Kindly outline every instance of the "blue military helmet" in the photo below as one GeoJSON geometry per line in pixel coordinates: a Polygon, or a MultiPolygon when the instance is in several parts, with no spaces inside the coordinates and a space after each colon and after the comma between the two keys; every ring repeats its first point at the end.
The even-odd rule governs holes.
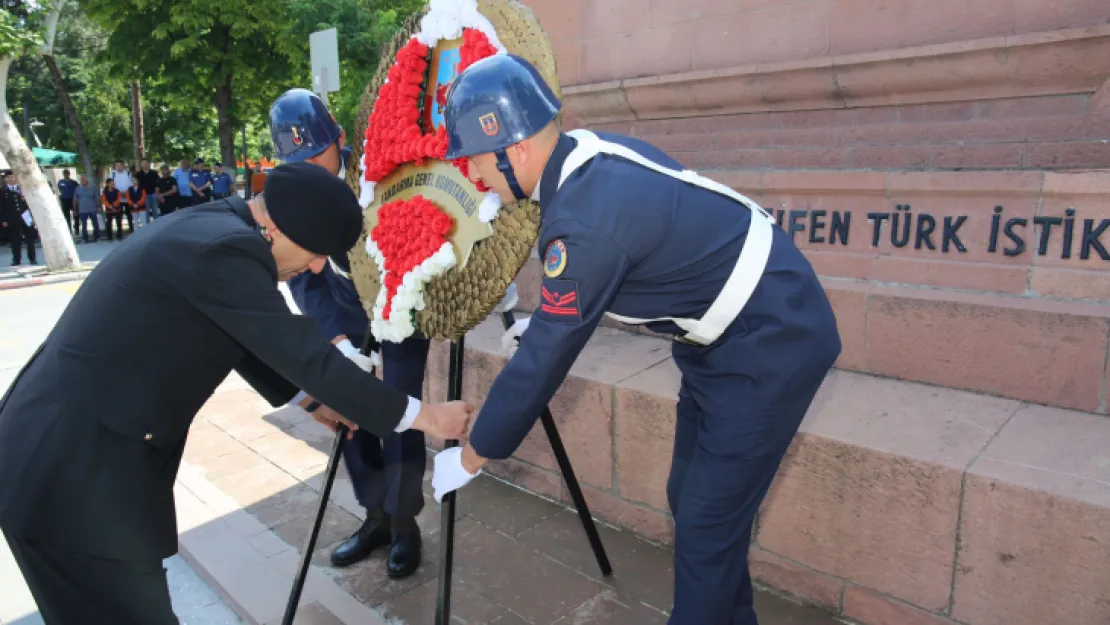
{"type": "Polygon", "coordinates": [[[270,130],[278,159],[287,162],[299,162],[317,156],[339,140],[342,130],[324,103],[315,93],[303,88],[294,88],[283,93],[273,104],[270,111],[270,130]]]}
{"type": "Polygon", "coordinates": [[[459,75],[449,89],[444,115],[449,142],[446,158],[450,160],[492,152],[497,157],[499,170],[503,173],[517,199],[525,199],[506,155],[505,149],[536,134],[554,120],[561,108],[561,103],[535,67],[524,59],[514,55],[495,55],[476,62],[459,75]]]}

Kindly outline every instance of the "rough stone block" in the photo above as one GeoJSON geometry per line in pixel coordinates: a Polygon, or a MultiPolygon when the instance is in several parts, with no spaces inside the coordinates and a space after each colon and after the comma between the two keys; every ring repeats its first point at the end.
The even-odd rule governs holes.
{"type": "Polygon", "coordinates": [[[922,259],[881,256],[875,261],[872,278],[881,282],[906,284],[966,290],[983,291],[1023,295],[1026,291],[1030,271],[1028,267],[985,263],[957,262],[941,259],[922,259]]]}
{"type": "Polygon", "coordinates": [[[842,345],[841,355],[835,364],[836,368],[867,371],[866,347],[867,297],[872,288],[869,284],[841,282],[832,283],[825,282],[826,292],[834,311],[842,345]]]}
{"type": "MultiPolygon", "coordinates": [[[[612,452],[612,389],[608,386],[575,376],[568,376],[549,404],[558,431],[579,481],[604,489],[612,488],[613,457],[612,452]]],[[[514,456],[519,459],[556,472],[558,467],[547,436],[538,420],[531,432],[514,456]]]]}
{"type": "Polygon", "coordinates": [[[531,8],[547,35],[553,41],[576,40],[582,38],[583,16],[582,0],[564,0],[553,2],[549,0],[522,0],[524,4],[531,8]]]}
{"type": "MultiPolygon", "coordinates": [[[[670,342],[641,336],[630,341],[629,334],[602,328],[597,330],[572,367],[570,373],[549,404],[560,434],[580,481],[605,489],[612,488],[612,393],[611,386],[669,358],[670,342]]],[[[464,377],[464,398],[473,403],[480,409],[494,380],[505,365],[505,359],[497,353],[502,329],[499,321],[490,318],[467,336],[467,371],[464,377]]],[[[518,459],[552,470],[558,467],[548,441],[536,414],[537,422],[516,454],[518,459]]]]}
{"type": "Polygon", "coordinates": [[[763,10],[709,18],[694,22],[698,33],[694,45],[693,70],[705,70],[732,67],[739,63],[752,64],[815,58],[827,54],[828,49],[830,1],[826,0],[810,0],[799,4],[773,6],[763,10]]]}
{"type": "MultiPolygon", "coordinates": [[[[876,248],[872,246],[872,227],[867,217],[869,213],[889,213],[892,209],[888,200],[879,193],[864,191],[845,191],[802,188],[793,190],[768,190],[764,192],[762,205],[772,213],[780,227],[789,234],[797,246],[804,251],[829,251],[864,254],[876,254],[876,248]],[[847,228],[846,243],[840,225],[844,224],[847,228]],[[838,224],[836,233],[833,229],[834,223],[838,224]]],[[[881,251],[887,253],[892,249],[888,242],[880,241],[881,251]]]]}
{"type": "Polygon", "coordinates": [[[1110,301],[1110,272],[1103,270],[1064,269],[1045,267],[1033,267],[1029,288],[1034,294],[1044,297],[1066,299],[1082,299],[1100,303],[1110,301]]]}
{"type": "MultiPolygon", "coordinates": [[[[1003,206],[1002,219],[1023,218],[1031,225],[1037,210],[1040,175],[1021,173],[1005,174],[981,172],[962,172],[942,174],[912,173],[891,173],[887,179],[887,192],[898,204],[910,206],[910,211],[896,211],[894,206],[887,207],[892,216],[882,224],[879,250],[907,258],[985,262],[1029,267],[1032,263],[1032,255],[1028,253],[1010,257],[1002,253],[1012,245],[1005,235],[1000,233],[997,252],[990,252],[991,224],[995,206],[1003,206]],[[913,221],[908,245],[902,248],[894,247],[892,236],[895,232],[893,221],[895,212],[901,213],[898,235],[902,237],[906,214],[910,215],[913,221]],[[919,230],[923,225],[920,214],[931,214],[936,224],[930,240],[937,249],[928,249],[926,241],[922,241],[922,249],[916,249],[919,230]],[[960,251],[956,240],[950,238],[947,253],[944,248],[946,218],[967,252],[960,251]],[[966,219],[956,227],[961,217],[966,219]]],[[[1022,233],[1020,226],[1015,232],[1022,233]]]]}
{"type": "Polygon", "coordinates": [[[812,250],[804,250],[805,255],[819,276],[865,280],[871,278],[878,255],[873,253],[867,254],[812,250]]]}
{"type": "Polygon", "coordinates": [[[651,25],[656,26],[687,21],[723,16],[746,11],[763,9],[776,4],[776,0],[745,0],[741,3],[734,0],[651,0],[650,7],[651,25]]]}
{"type": "MultiPolygon", "coordinates": [[[[582,487],[583,493],[592,516],[630,530],[652,541],[664,544],[673,544],[673,521],[670,515],[631,503],[613,495],[587,486],[582,487]]],[[[568,491],[563,488],[563,503],[574,509],[574,504],[568,491]]]]}
{"type": "Polygon", "coordinates": [[[954,42],[987,37],[998,37],[1013,34],[1014,16],[1013,2],[1007,0],[988,0],[970,5],[957,0],[940,0],[928,4],[906,3],[889,4],[872,2],[868,0],[833,0],[829,25],[830,53],[836,55],[889,50],[921,45],[954,42]]]}
{"type": "Polygon", "coordinates": [[[848,167],[848,150],[841,148],[820,148],[818,149],[777,149],[765,151],[766,161],[766,166],[773,168],[792,169],[835,169],[848,167]]]}
{"type": "Polygon", "coordinates": [[[868,334],[868,369],[874,373],[950,387],[976,390],[1052,405],[1093,411],[1099,409],[1110,326],[1110,307],[953,293],[940,297],[934,292],[878,286],[869,297],[868,334]]]}
{"type": "Polygon", "coordinates": [[[690,71],[692,42],[696,32],[692,24],[676,24],[657,29],[640,30],[630,33],[584,39],[582,44],[578,79],[584,84],[662,74],[690,71]]]}
{"type": "Polygon", "coordinates": [[[1015,144],[971,146],[937,146],[932,148],[932,167],[938,169],[1017,169],[1022,166],[1024,153],[1022,144],[1015,144]]]}
{"type": "Polygon", "coordinates": [[[845,582],[801,565],[797,564],[754,546],[749,554],[749,565],[753,579],[796,596],[814,605],[839,612],[845,582]]]}
{"type": "Polygon", "coordinates": [[[649,12],[635,0],[590,0],[582,4],[582,35],[584,39],[603,37],[610,35],[627,35],[645,29],[648,25],[649,12]]]}
{"type": "Polygon", "coordinates": [[[492,461],[486,465],[486,472],[506,480],[523,488],[556,500],[561,500],[564,488],[562,476],[555,472],[551,472],[515,459],[510,458],[505,460],[492,461]]]}
{"type": "Polygon", "coordinates": [[[953,618],[978,625],[1028,625],[1065,622],[1071,625],[1100,625],[1110,621],[1110,589],[1106,576],[1106,563],[1110,561],[1110,431],[1110,420],[1100,416],[1030,405],[1022,408],[969,470],[962,514],[961,541],[955,586],[953,618]]]}
{"type": "MultiPolygon", "coordinates": [[[[999,99],[978,102],[976,106],[976,119],[1022,119],[1055,117],[1087,114],[1089,105],[1089,96],[1079,94],[1052,96],[999,99]]],[[[1032,4],[1040,4],[1033,0],[1032,4]]]]}
{"type": "Polygon", "coordinates": [[[566,41],[552,41],[551,45],[556,58],[559,84],[566,87],[578,83],[579,77],[579,68],[582,45],[579,41],[570,40],[566,41]]]}
{"type": "Polygon", "coordinates": [[[1100,140],[1086,142],[1046,143],[1026,145],[1025,150],[1025,158],[1024,165],[1029,168],[1058,169],[1085,168],[1104,168],[1110,166],[1110,144],[1100,140]]]}
{"type": "Polygon", "coordinates": [[[1016,0],[1014,4],[1015,12],[1015,33],[1031,33],[1086,26],[1094,24],[1102,24],[1110,22],[1110,6],[1100,0],[1071,0],[1059,3],[1055,2],[1045,3],[1034,0],[1016,0]]]}
{"type": "Polygon", "coordinates": [[[763,548],[824,573],[844,578],[931,610],[941,610],[949,603],[962,472],[1016,409],[1018,402],[834,371],[820,391],[764,505],[759,524],[758,544],[763,548]]]}
{"type": "Polygon", "coordinates": [[[662,511],[669,510],[666,492],[666,484],[670,469],[674,436],[676,404],[681,375],[673,360],[668,360],[619,384],[614,390],[614,435],[616,458],[615,472],[620,496],[629,501],[646,504],[662,511]]]}
{"type": "Polygon", "coordinates": [[[868,625],[956,625],[954,621],[939,615],[930,613],[909,605],[861,588],[849,585],[845,590],[844,597],[843,615],[868,625]]]}
{"type": "Polygon", "coordinates": [[[869,148],[852,148],[849,154],[849,167],[863,169],[893,170],[898,169],[925,169],[929,167],[932,159],[932,151],[929,147],[921,146],[869,148]]]}
{"type": "MultiPolygon", "coordinates": [[[[1032,226],[1027,237],[1028,255],[1036,254],[1035,263],[1036,267],[1051,267],[1093,271],[1106,275],[1110,264],[1110,225],[1104,228],[1100,236],[1094,237],[1110,218],[1110,172],[1086,172],[1064,173],[1046,173],[1041,217],[1060,219],[1060,224],[1047,226],[1048,232],[1045,241],[1045,255],[1040,255],[1039,249],[1046,225],[1037,227],[1037,236],[1033,236],[1032,226]],[[1087,245],[1083,245],[1088,227],[1094,240],[1087,245]],[[1065,244],[1066,233],[1070,229],[1072,233],[1070,245],[1065,244]],[[1068,219],[1074,219],[1073,225],[1069,228],[1068,219]]],[[[1096,293],[1087,297],[1096,298],[1096,293]]]]}

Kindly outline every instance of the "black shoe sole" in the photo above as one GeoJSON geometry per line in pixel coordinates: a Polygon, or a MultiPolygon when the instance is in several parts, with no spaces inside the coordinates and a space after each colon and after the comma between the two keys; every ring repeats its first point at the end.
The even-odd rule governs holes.
{"type": "Polygon", "coordinates": [[[387,569],[388,577],[393,580],[400,580],[411,576],[419,569],[420,561],[418,561],[415,565],[411,567],[411,570],[404,570],[396,571],[391,569],[387,569]]]}

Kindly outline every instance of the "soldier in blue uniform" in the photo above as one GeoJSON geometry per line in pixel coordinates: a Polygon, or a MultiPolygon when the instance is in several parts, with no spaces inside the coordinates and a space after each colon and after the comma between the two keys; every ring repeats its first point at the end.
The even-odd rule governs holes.
{"type": "Polygon", "coordinates": [[[453,83],[446,109],[450,158],[469,157],[471,172],[509,201],[531,197],[541,204],[539,247],[543,252],[542,300],[519,339],[518,350],[494,382],[464,447],[446,450],[436,456],[433,483],[437,500],[477,476],[487,459],[506,459],[517,449],[558,387],[604,314],[673,336],[673,359],[682,373],[668,499],[675,521],[675,594],[671,625],[757,625],[747,557],[754,518],[787,449],[815,395],[841,350],[836,320],[819,280],[805,257],[759,205],[731,189],[689,171],[655,147],[634,138],[586,131],[559,132],[556,117],[561,104],[534,68],[521,58],[500,54],[475,63],[453,83]]]}
{"type": "MultiPolygon", "coordinates": [[[[373,549],[389,545],[388,574],[393,579],[409,577],[421,562],[421,537],[416,518],[424,506],[422,483],[426,464],[425,437],[418,429],[394,434],[383,440],[359,428],[344,445],[343,456],[357,500],[368,512],[362,527],[333,550],[330,561],[337,566],[349,566],[367,557],[373,549]]],[[[333,257],[319,274],[307,272],[287,282],[296,303],[303,313],[316,319],[323,330],[344,354],[367,369],[384,361],[383,381],[415,398],[421,400],[429,340],[413,337],[401,343],[383,343],[370,359],[358,353],[370,324],[349,274],[347,257],[333,257]]],[[[279,159],[286,162],[308,161],[341,176],[349,155],[343,131],[320,98],[306,89],[291,89],[277,99],[270,110],[271,135],[279,159]]]]}

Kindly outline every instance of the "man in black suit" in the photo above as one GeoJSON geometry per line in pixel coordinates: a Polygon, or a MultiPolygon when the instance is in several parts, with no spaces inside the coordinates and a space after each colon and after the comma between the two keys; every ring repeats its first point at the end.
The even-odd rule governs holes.
{"type": "Polygon", "coordinates": [[[5,178],[5,183],[0,192],[0,221],[8,229],[12,254],[12,266],[19,266],[22,262],[21,244],[25,241],[27,246],[29,260],[32,265],[37,264],[36,252],[37,230],[34,225],[30,210],[22,191],[15,178],[14,173],[8,172],[5,178]]]}
{"type": "Polygon", "coordinates": [[[0,403],[0,525],[47,624],[175,624],[162,560],[178,551],[173,488],[189,428],[194,416],[232,369],[238,372],[275,408],[305,391],[304,408],[384,437],[412,427],[446,439],[464,436],[473,408],[462,402],[426,405],[379,381],[329,343],[312,318],[292,314],[277,288],[277,281],[323,268],[328,256],[351,249],[362,231],[361,208],[344,182],[314,164],[288,164],[271,172],[262,195],[246,202],[237,197],[208,203],[157,221],[122,244],[92,272],[0,403]],[[147,340],[134,342],[136,326],[147,340]]]}

